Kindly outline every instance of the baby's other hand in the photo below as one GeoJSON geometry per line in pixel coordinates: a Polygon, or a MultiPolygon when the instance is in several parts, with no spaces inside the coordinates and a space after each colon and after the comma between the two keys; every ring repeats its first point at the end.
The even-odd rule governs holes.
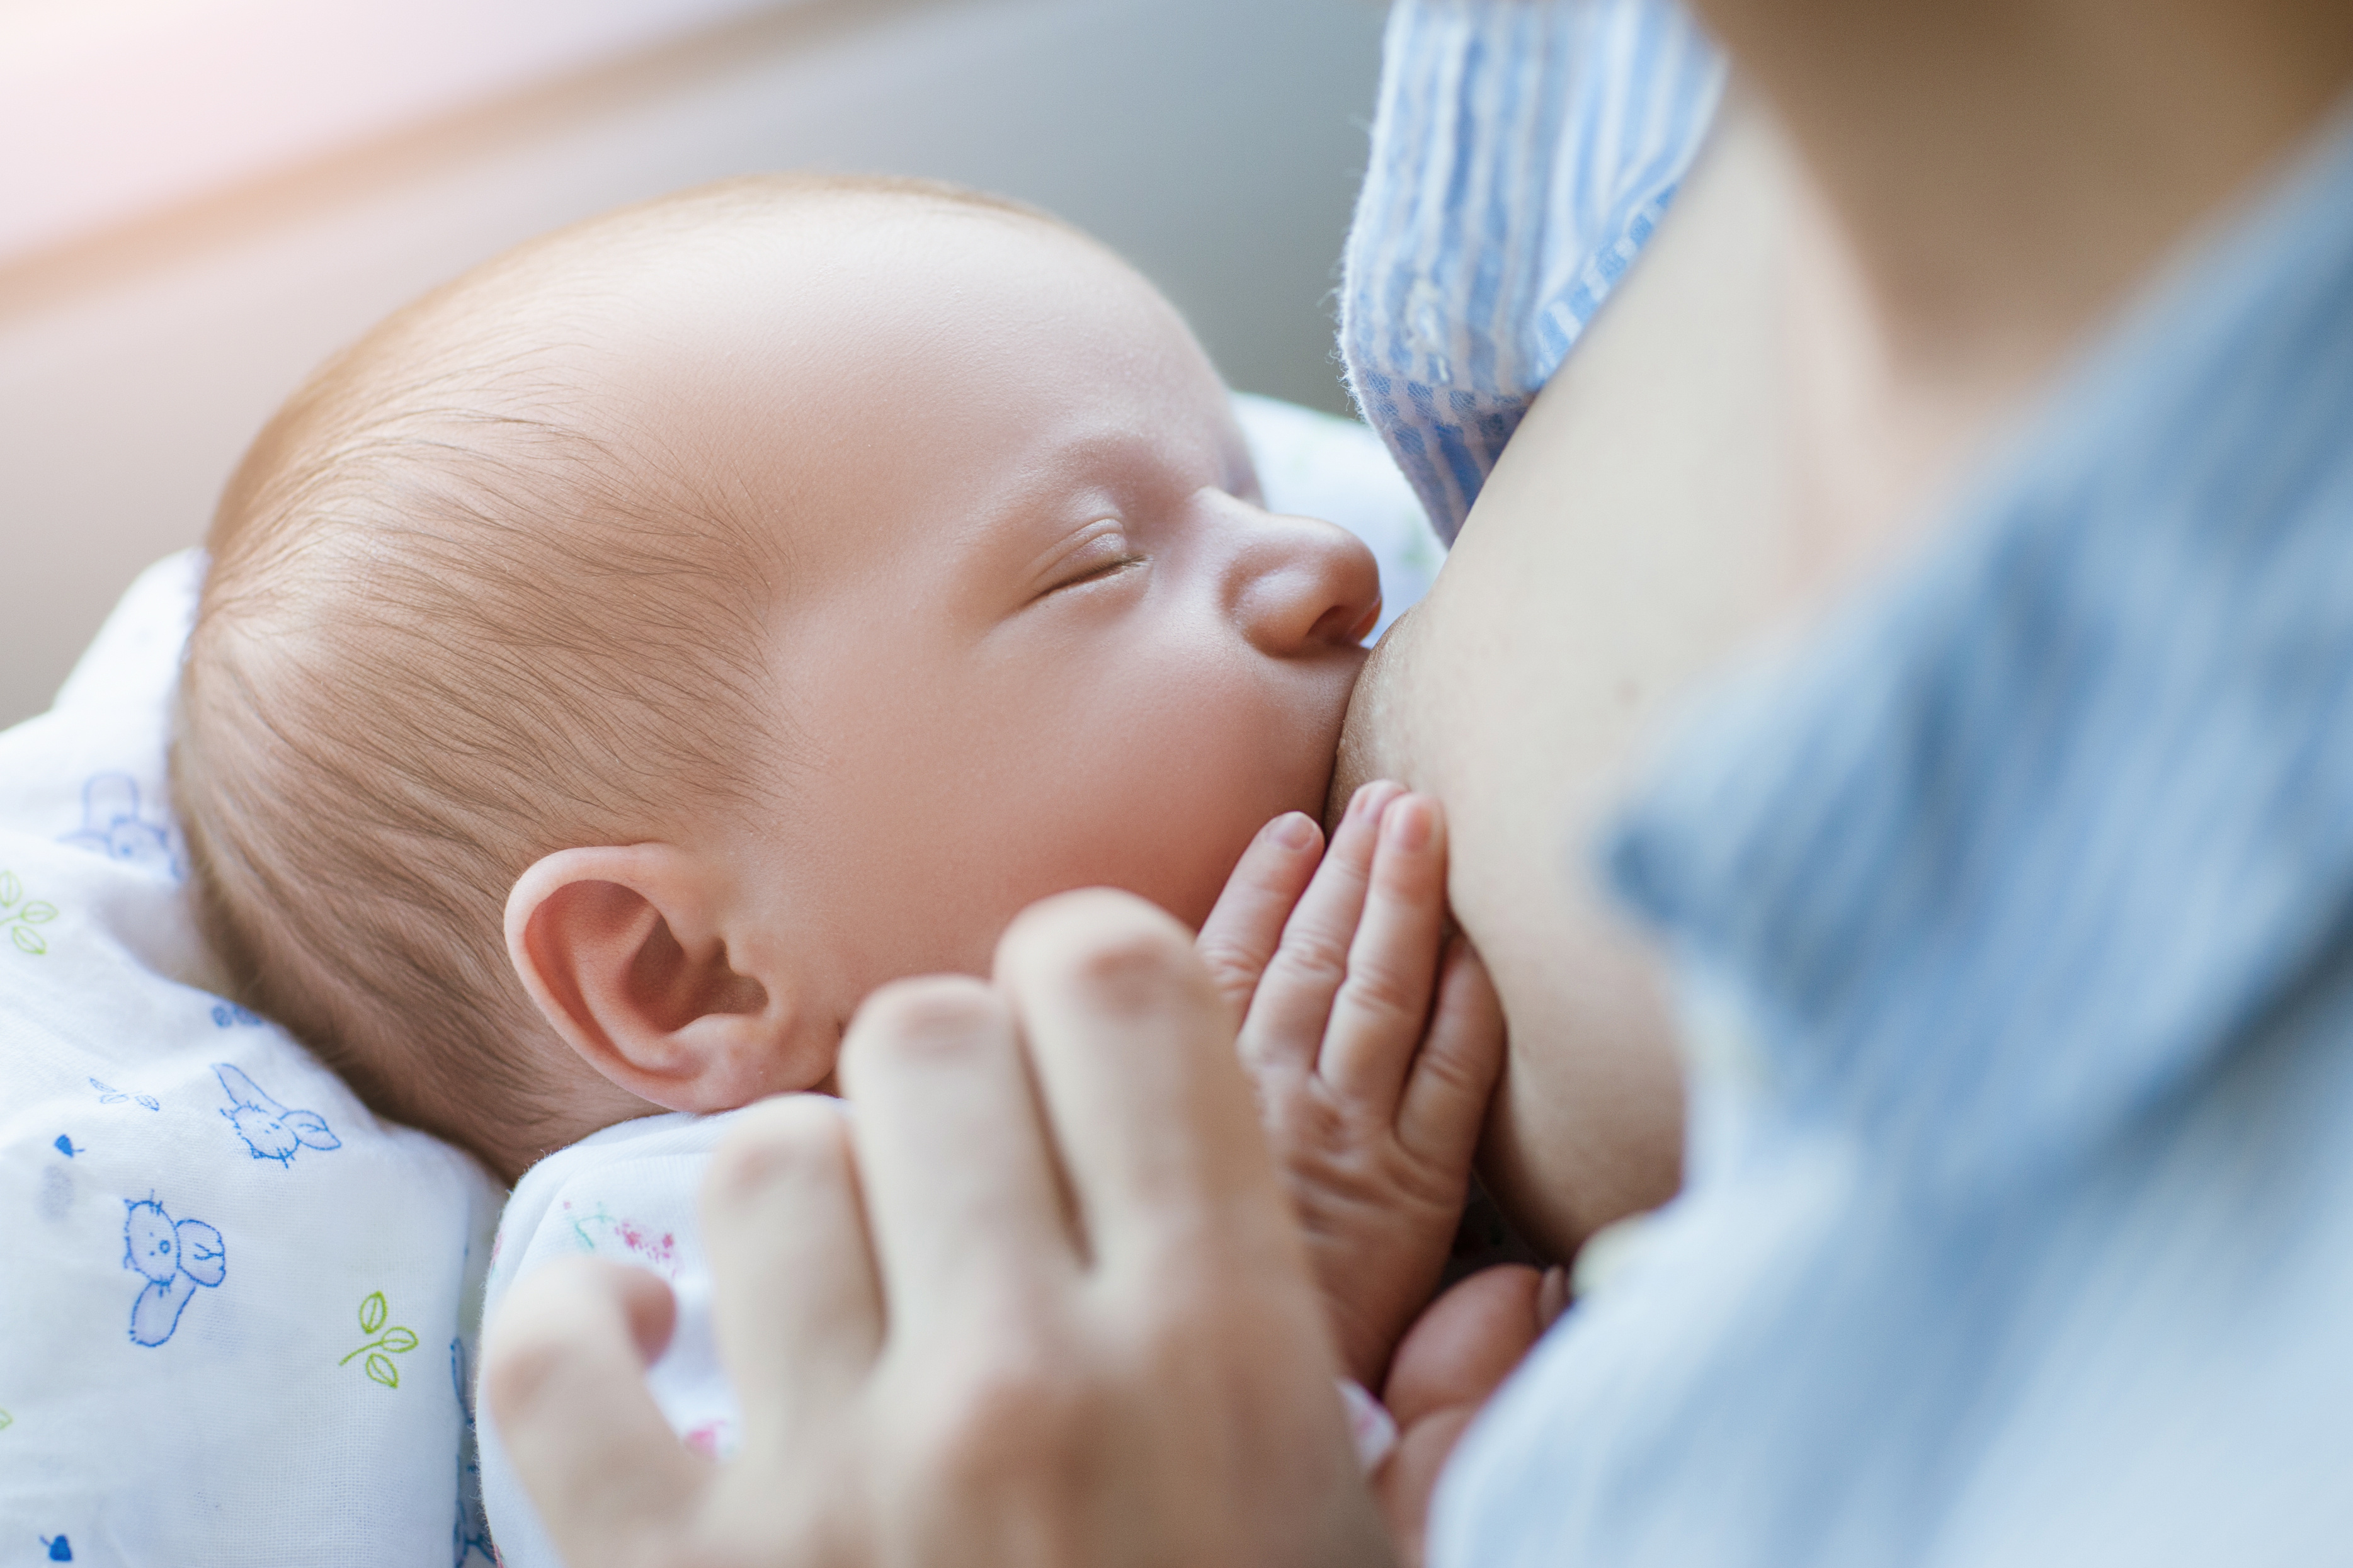
{"type": "Polygon", "coordinates": [[[1302,814],[1271,822],[1247,850],[1199,936],[1198,951],[1240,1019],[1239,1049],[1257,1091],[1262,1121],[1301,1226],[1346,1369],[1365,1387],[1377,1388],[1399,1335],[1435,1292],[1466,1197],[1472,1162],[1503,1056],[1503,1014],[1482,965],[1465,942],[1445,934],[1446,844],[1438,801],[1378,781],[1358,790],[1318,865],[1319,830],[1302,814]]]}
{"type": "Polygon", "coordinates": [[[1382,1396],[1398,1431],[1398,1439],[1372,1478],[1376,1498],[1408,1568],[1421,1563],[1429,1507],[1438,1477],[1457,1441],[1478,1412],[1562,1312],[1567,1300],[1567,1277],[1558,1267],[1540,1275],[1533,1268],[1504,1264],[1461,1279],[1425,1311],[1398,1345],[1382,1396]]]}

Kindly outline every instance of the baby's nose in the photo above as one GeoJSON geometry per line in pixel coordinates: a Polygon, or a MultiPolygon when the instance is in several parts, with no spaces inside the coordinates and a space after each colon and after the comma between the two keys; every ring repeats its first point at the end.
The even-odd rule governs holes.
{"type": "Polygon", "coordinates": [[[1355,535],[1335,524],[1303,517],[1263,513],[1239,552],[1236,610],[1244,633],[1258,650],[1274,657],[1288,657],[1360,644],[1379,619],[1381,595],[1377,565],[1369,549],[1355,535]]]}

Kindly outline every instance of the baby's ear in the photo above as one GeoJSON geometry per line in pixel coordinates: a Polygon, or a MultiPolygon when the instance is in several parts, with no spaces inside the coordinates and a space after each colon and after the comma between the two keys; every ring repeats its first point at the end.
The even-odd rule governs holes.
{"type": "Polygon", "coordinates": [[[505,927],[509,954],[522,985],[555,1032],[598,1074],[644,1100],[672,1110],[709,1111],[735,1108],[768,1094],[811,1086],[829,1068],[799,1026],[800,976],[743,963],[741,954],[758,944],[729,942],[731,924],[742,916],[729,905],[724,886],[697,857],[668,844],[568,848],[544,857],[518,878],[508,900],[505,927]]]}

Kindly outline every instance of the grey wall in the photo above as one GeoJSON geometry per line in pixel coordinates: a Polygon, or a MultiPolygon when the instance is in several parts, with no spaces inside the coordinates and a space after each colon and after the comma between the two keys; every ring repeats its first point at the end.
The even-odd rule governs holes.
{"type": "Polygon", "coordinates": [[[815,0],[798,6],[56,253],[0,267],[0,725],[39,711],[121,586],[147,562],[200,538],[217,491],[251,434],[313,364],[399,302],[515,240],[604,208],[730,173],[805,164],[931,174],[996,189],[1055,209],[1123,249],[1178,300],[1235,385],[1335,409],[1345,407],[1331,362],[1331,293],[1376,87],[1380,8],[1370,0],[815,0]]]}

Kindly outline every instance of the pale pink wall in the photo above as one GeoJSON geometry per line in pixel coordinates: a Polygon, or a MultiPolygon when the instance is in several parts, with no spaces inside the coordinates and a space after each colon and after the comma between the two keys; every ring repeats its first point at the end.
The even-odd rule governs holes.
{"type": "Polygon", "coordinates": [[[144,563],[199,538],[219,486],[257,426],[313,363],[406,297],[519,238],[607,206],[729,173],[806,163],[930,174],[999,189],[1050,206],[1116,243],[1173,292],[1239,386],[1341,407],[1329,358],[1332,275],[1362,158],[1376,77],[1381,8],[1370,0],[802,0],[41,254],[0,260],[0,725],[39,710],[114,596],[144,563]]]}

